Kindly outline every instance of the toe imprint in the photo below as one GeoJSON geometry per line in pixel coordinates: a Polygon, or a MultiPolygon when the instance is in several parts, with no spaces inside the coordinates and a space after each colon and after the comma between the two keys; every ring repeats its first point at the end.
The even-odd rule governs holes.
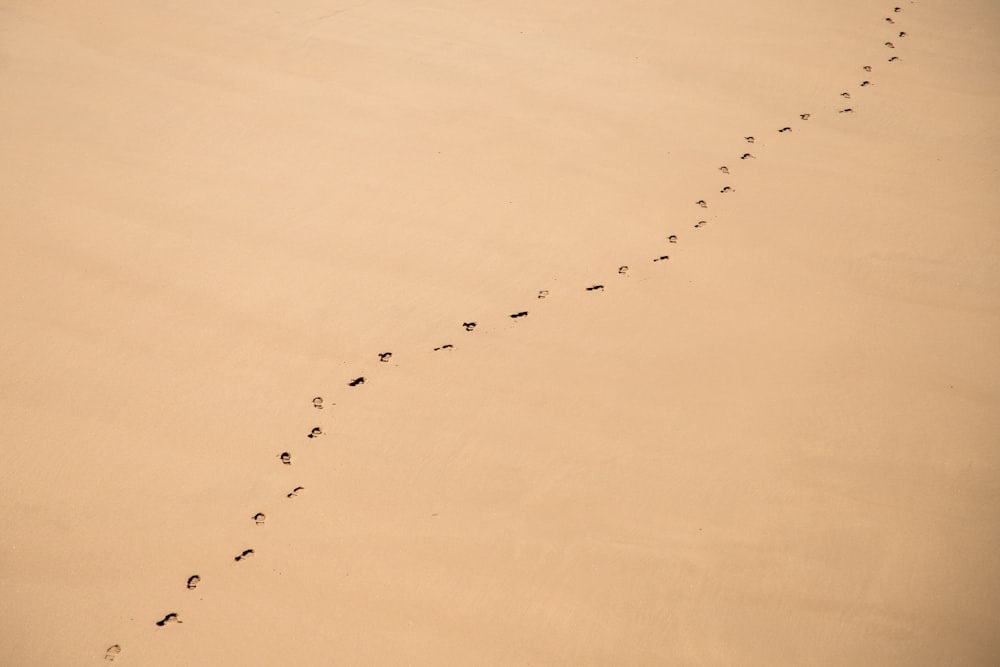
{"type": "Polygon", "coordinates": [[[845,108],[841,110],[837,113],[845,114],[843,113],[854,113],[854,112],[853,108],[845,108]]]}

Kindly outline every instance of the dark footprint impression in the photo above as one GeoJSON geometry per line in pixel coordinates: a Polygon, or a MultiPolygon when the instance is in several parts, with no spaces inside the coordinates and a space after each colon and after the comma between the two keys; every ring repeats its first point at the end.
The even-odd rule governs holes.
{"type": "Polygon", "coordinates": [[[840,96],[846,99],[851,99],[851,96],[849,92],[845,91],[840,94],[840,96]]]}
{"type": "Polygon", "coordinates": [[[670,235],[668,238],[668,242],[676,245],[678,237],[675,235],[670,235]]]}
{"type": "Polygon", "coordinates": [[[899,57],[895,56],[888,58],[888,62],[894,62],[899,60],[899,57]]]}
{"type": "Polygon", "coordinates": [[[320,427],[314,427],[307,436],[309,439],[317,438],[323,435],[323,432],[320,427]]]}
{"type": "Polygon", "coordinates": [[[280,458],[281,462],[285,465],[291,465],[291,456],[289,452],[282,452],[278,457],[280,458]]]}
{"type": "Polygon", "coordinates": [[[843,114],[848,113],[854,113],[854,112],[853,108],[845,108],[840,110],[837,112],[843,114]]]}
{"type": "Polygon", "coordinates": [[[752,159],[757,159],[750,153],[744,153],[740,158],[741,160],[752,159]]]}
{"type": "Polygon", "coordinates": [[[902,38],[907,36],[907,33],[904,31],[902,31],[898,33],[898,37],[902,38]]]}
{"type": "Polygon", "coordinates": [[[722,166],[718,169],[724,174],[729,174],[730,172],[727,166],[722,166]]]}
{"type": "Polygon", "coordinates": [[[621,276],[622,275],[628,276],[629,267],[627,265],[623,265],[619,267],[618,272],[621,276]]]}
{"type": "Polygon", "coordinates": [[[726,186],[719,192],[725,194],[734,192],[734,191],[730,186],[726,186]]]}
{"type": "Polygon", "coordinates": [[[265,513],[257,513],[251,517],[254,521],[256,525],[260,526],[265,525],[266,517],[265,513]]]}
{"type": "Polygon", "coordinates": [[[547,290],[540,290],[537,296],[538,299],[544,299],[549,295],[549,291],[547,290]]]}
{"type": "Polygon", "coordinates": [[[890,41],[888,41],[884,43],[884,47],[885,46],[888,48],[894,49],[895,48],[894,44],[890,41]]]}
{"type": "Polygon", "coordinates": [[[703,200],[697,200],[699,201],[695,202],[697,205],[703,208],[707,208],[707,203],[703,200]]]}
{"type": "Polygon", "coordinates": [[[472,331],[476,328],[477,324],[475,321],[471,321],[473,322],[465,322],[461,325],[465,328],[466,331],[472,331]]]}
{"type": "Polygon", "coordinates": [[[384,363],[388,363],[392,356],[392,352],[384,352],[378,354],[379,361],[384,363]]]}
{"type": "Polygon", "coordinates": [[[322,397],[315,397],[312,401],[313,407],[317,409],[323,409],[323,401],[322,397]]]}
{"type": "Polygon", "coordinates": [[[522,318],[528,315],[528,311],[522,311],[520,312],[511,314],[510,316],[513,320],[514,319],[522,318]]]}
{"type": "Polygon", "coordinates": [[[305,490],[304,487],[299,486],[296,487],[290,492],[285,496],[288,498],[292,498],[297,497],[298,494],[305,490]]]}
{"type": "Polygon", "coordinates": [[[161,620],[156,622],[156,625],[162,627],[168,624],[175,623],[183,623],[179,619],[177,613],[169,613],[161,620]]]}
{"type": "Polygon", "coordinates": [[[807,113],[803,113],[805,114],[800,114],[800,119],[805,120],[809,120],[811,116],[811,114],[807,113]]]}
{"type": "Polygon", "coordinates": [[[586,291],[603,291],[604,289],[604,285],[598,284],[589,287],[585,287],[586,291]]]}
{"type": "Polygon", "coordinates": [[[197,574],[190,576],[187,580],[186,586],[188,590],[192,590],[196,589],[200,582],[202,577],[197,574]]]}
{"type": "Polygon", "coordinates": [[[779,133],[791,132],[792,130],[792,128],[787,126],[778,130],[779,133]]]}
{"type": "Polygon", "coordinates": [[[111,646],[106,649],[105,660],[110,661],[114,661],[117,656],[121,653],[121,649],[120,645],[116,644],[111,646]]]}
{"type": "Polygon", "coordinates": [[[246,549],[234,558],[235,562],[240,562],[245,560],[252,556],[255,553],[253,549],[246,549]]]}
{"type": "Polygon", "coordinates": [[[870,81],[866,80],[860,83],[860,87],[867,87],[872,85],[870,81]]]}
{"type": "Polygon", "coordinates": [[[755,138],[752,136],[747,136],[744,138],[747,143],[751,143],[751,144],[755,142],[755,138]]]}
{"type": "Polygon", "coordinates": [[[364,384],[366,381],[365,377],[362,376],[354,379],[349,382],[347,386],[354,387],[364,384]]]}
{"type": "Polygon", "coordinates": [[[872,67],[868,65],[864,65],[866,66],[863,66],[863,70],[867,72],[871,72],[872,71],[872,67]]]}
{"type": "Polygon", "coordinates": [[[884,20],[890,24],[895,23],[894,19],[893,19],[890,17],[886,17],[884,20]]]}
{"type": "Polygon", "coordinates": [[[453,345],[451,344],[445,344],[445,345],[438,347],[437,347],[432,350],[437,351],[444,350],[453,349],[453,345]]]}
{"type": "Polygon", "coordinates": [[[702,220],[697,222],[694,226],[696,228],[700,228],[706,225],[708,221],[702,220]]]}
{"type": "Polygon", "coordinates": [[[669,256],[665,255],[653,259],[653,262],[657,262],[669,260],[669,256]]]}

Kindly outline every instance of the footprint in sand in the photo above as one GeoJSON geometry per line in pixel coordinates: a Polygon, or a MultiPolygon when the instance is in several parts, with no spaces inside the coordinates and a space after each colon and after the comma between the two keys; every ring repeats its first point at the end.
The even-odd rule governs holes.
{"type": "Polygon", "coordinates": [[[168,624],[175,623],[183,623],[179,619],[177,613],[168,613],[164,618],[156,622],[156,625],[162,627],[168,624]]]}
{"type": "Polygon", "coordinates": [[[854,113],[854,112],[853,108],[843,108],[845,109],[841,109],[838,113],[844,114],[849,113],[854,113]]]}
{"type": "Polygon", "coordinates": [[[392,352],[384,352],[378,354],[379,361],[384,363],[388,363],[392,356],[392,352]]]}
{"type": "Polygon", "coordinates": [[[779,133],[791,132],[792,130],[792,128],[787,126],[778,130],[779,133]]]}
{"type": "Polygon", "coordinates": [[[725,194],[734,192],[734,191],[730,186],[726,186],[719,192],[725,194]]]}
{"type": "Polygon", "coordinates": [[[361,376],[352,380],[348,384],[349,387],[355,387],[364,384],[366,381],[365,377],[361,376]]]}
{"type": "Polygon", "coordinates": [[[234,558],[235,562],[240,562],[245,560],[254,555],[254,549],[246,549],[234,558]]]}
{"type": "Polygon", "coordinates": [[[585,287],[586,291],[602,291],[604,290],[604,286],[599,284],[597,284],[589,287],[585,287]]]}
{"type": "Polygon", "coordinates": [[[323,401],[322,397],[315,397],[312,401],[313,407],[317,409],[323,409],[323,401]]]}
{"type": "Polygon", "coordinates": [[[515,319],[522,318],[528,315],[528,311],[519,311],[521,312],[514,313],[509,316],[513,319],[515,319]]]}
{"type": "Polygon", "coordinates": [[[751,144],[755,142],[755,138],[752,136],[746,136],[744,138],[747,143],[751,143],[751,144]]]}
{"type": "Polygon", "coordinates": [[[894,44],[890,41],[888,41],[883,44],[888,48],[892,48],[893,49],[895,48],[894,44]]]}
{"type": "Polygon", "coordinates": [[[544,299],[549,295],[549,291],[547,290],[540,290],[537,296],[538,299],[544,299]]]}
{"type": "Polygon", "coordinates": [[[629,269],[628,265],[623,265],[619,267],[618,272],[621,275],[625,275],[627,276],[629,269]]]}
{"type": "Polygon", "coordinates": [[[750,153],[744,153],[740,158],[741,160],[752,159],[757,159],[750,153]]]}
{"type": "Polygon", "coordinates": [[[285,496],[288,498],[292,498],[297,497],[298,494],[305,490],[304,487],[299,486],[294,488],[294,489],[285,496]]]}
{"type": "Polygon", "coordinates": [[[266,515],[263,513],[258,513],[252,516],[252,520],[253,519],[256,525],[261,526],[265,524],[266,519],[266,515]]]}
{"type": "Polygon", "coordinates": [[[461,325],[465,328],[466,331],[472,331],[476,328],[477,324],[477,323],[473,321],[474,322],[465,322],[461,325]]]}
{"type": "Polygon", "coordinates": [[[868,65],[864,65],[866,66],[863,66],[863,70],[867,72],[871,72],[872,71],[872,67],[868,65]]]}
{"type": "Polygon", "coordinates": [[[894,8],[894,12],[897,13],[901,12],[901,7],[897,7],[899,6],[895,7],[894,8]]]}
{"type": "Polygon", "coordinates": [[[840,96],[846,99],[850,99],[851,97],[850,93],[846,91],[840,94],[840,96]]]}
{"type": "Polygon", "coordinates": [[[678,237],[675,235],[670,235],[668,238],[669,243],[676,244],[677,242],[678,237]]]}
{"type": "Polygon", "coordinates": [[[895,56],[888,58],[888,62],[894,62],[899,60],[899,57],[895,56]]]}
{"type": "Polygon", "coordinates": [[[669,260],[669,256],[665,255],[653,259],[653,262],[657,262],[669,260]]]}
{"type": "Polygon", "coordinates": [[[323,435],[323,432],[320,427],[314,427],[307,436],[309,439],[317,438],[323,435]]]}
{"type": "Polygon", "coordinates": [[[700,228],[706,225],[708,221],[702,220],[697,222],[694,226],[696,228],[700,228]]]}
{"type": "Polygon", "coordinates": [[[121,649],[120,645],[116,644],[111,646],[106,649],[105,660],[114,661],[117,656],[121,653],[121,649]]]}
{"type": "Polygon", "coordinates": [[[279,456],[281,462],[285,465],[291,465],[291,457],[289,452],[282,452],[279,456]]]}
{"type": "Polygon", "coordinates": [[[189,577],[186,583],[187,590],[192,590],[196,589],[200,582],[202,578],[196,574],[189,577]]]}
{"type": "Polygon", "coordinates": [[[894,23],[894,19],[893,19],[890,17],[886,17],[884,20],[889,23],[891,24],[894,23]]]}
{"type": "Polygon", "coordinates": [[[697,200],[699,201],[695,202],[697,205],[703,208],[707,208],[707,203],[703,200],[697,200]]]}
{"type": "Polygon", "coordinates": [[[803,113],[805,114],[800,114],[800,119],[805,120],[809,120],[809,119],[811,116],[811,114],[807,113],[803,113]]]}
{"type": "Polygon", "coordinates": [[[907,33],[904,31],[902,31],[898,33],[898,37],[902,38],[907,36],[907,33]]]}
{"type": "Polygon", "coordinates": [[[444,350],[453,349],[453,345],[451,344],[445,344],[445,345],[438,347],[434,348],[434,351],[439,351],[444,350]]]}
{"type": "Polygon", "coordinates": [[[870,86],[872,85],[870,81],[866,80],[860,83],[860,87],[865,87],[870,86]]]}
{"type": "Polygon", "coordinates": [[[724,174],[729,174],[730,172],[727,166],[722,166],[718,169],[724,174]]]}

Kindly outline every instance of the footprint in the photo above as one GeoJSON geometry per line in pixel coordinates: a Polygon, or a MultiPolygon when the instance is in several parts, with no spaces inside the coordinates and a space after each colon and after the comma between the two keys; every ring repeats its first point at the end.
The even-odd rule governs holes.
{"type": "Polygon", "coordinates": [[[474,322],[464,322],[462,326],[464,327],[466,331],[473,331],[477,325],[477,323],[473,321],[474,322]]]}
{"type": "Polygon", "coordinates": [[[266,519],[266,515],[263,513],[258,513],[253,515],[252,519],[254,520],[256,525],[260,526],[265,524],[266,519]]]}
{"type": "Polygon", "coordinates": [[[538,299],[544,299],[549,295],[549,291],[547,290],[540,290],[537,296],[538,299]]]}
{"type": "Polygon", "coordinates": [[[665,255],[653,259],[653,262],[656,262],[669,260],[669,256],[665,255]]]}
{"type": "Polygon", "coordinates": [[[694,225],[695,228],[700,228],[707,224],[707,221],[703,220],[701,220],[694,225]]]}
{"type": "Polygon", "coordinates": [[[751,144],[755,142],[755,138],[752,136],[746,136],[745,139],[746,142],[751,144]]]}
{"type": "Polygon", "coordinates": [[[434,348],[434,351],[438,351],[448,349],[453,349],[453,345],[451,344],[445,344],[445,345],[438,347],[434,348]]]}
{"type": "Polygon", "coordinates": [[[800,114],[800,119],[805,120],[809,120],[809,119],[811,116],[811,114],[807,113],[803,113],[805,114],[800,114]]]}
{"type": "Polygon", "coordinates": [[[310,430],[312,431],[306,436],[311,439],[320,437],[323,433],[320,427],[316,427],[310,430]]]}
{"type": "Polygon", "coordinates": [[[894,20],[890,17],[886,17],[884,20],[889,23],[894,23],[894,20]]]}
{"type": "Polygon", "coordinates": [[[888,62],[892,62],[900,60],[899,59],[899,57],[895,56],[888,58],[888,62]]]}
{"type": "Polygon", "coordinates": [[[169,613],[161,620],[156,622],[156,625],[162,627],[168,624],[173,623],[183,623],[179,619],[177,613],[169,613]]]}
{"type": "Polygon", "coordinates": [[[292,498],[297,497],[298,494],[305,490],[304,487],[299,486],[294,488],[291,492],[287,494],[286,498],[292,498]]]}
{"type": "Polygon", "coordinates": [[[234,558],[235,562],[240,562],[249,558],[255,553],[254,549],[246,549],[234,558]]]}
{"type": "Polygon", "coordinates": [[[867,72],[871,72],[872,71],[872,67],[868,65],[864,65],[866,66],[863,66],[863,70],[867,72]]]}
{"type": "Polygon", "coordinates": [[[849,113],[854,113],[854,112],[853,108],[845,108],[837,112],[842,114],[849,113]]]}
{"type": "Polygon", "coordinates": [[[677,236],[675,235],[671,235],[667,238],[669,242],[675,244],[677,243],[677,236]]]}
{"type": "Polygon", "coordinates": [[[792,131],[792,128],[786,126],[778,130],[780,134],[781,133],[790,132],[792,131]]]}
{"type": "Polygon", "coordinates": [[[898,35],[901,39],[902,38],[907,36],[907,33],[904,31],[902,31],[898,33],[898,35]]]}
{"type": "Polygon", "coordinates": [[[901,12],[901,8],[897,6],[898,7],[894,7],[894,12],[897,13],[901,12]]]}
{"type": "Polygon", "coordinates": [[[279,455],[279,457],[284,465],[291,465],[291,457],[289,452],[284,452],[279,455]]]}
{"type": "Polygon", "coordinates": [[[843,91],[840,95],[846,99],[850,99],[851,97],[850,93],[846,91],[844,93],[843,91]]]}
{"type": "Polygon", "coordinates": [[[602,291],[604,290],[604,286],[599,284],[597,284],[586,288],[584,288],[588,291],[602,291]]]}
{"type": "Polygon", "coordinates": [[[866,80],[864,82],[863,80],[860,84],[861,87],[866,87],[872,85],[870,81],[866,80]]]}
{"type": "Polygon", "coordinates": [[[378,354],[379,361],[384,363],[388,363],[392,356],[392,352],[384,352],[378,354]]]}
{"type": "Polygon", "coordinates": [[[515,313],[510,315],[511,319],[515,319],[524,317],[528,315],[528,311],[520,311],[522,312],[515,313]]]}
{"type": "Polygon", "coordinates": [[[322,397],[315,397],[312,401],[313,407],[317,409],[323,409],[323,401],[322,397]]]}
{"type": "Polygon", "coordinates": [[[121,649],[120,645],[116,644],[109,647],[106,650],[105,660],[114,661],[117,656],[121,653],[121,649]]]}
{"type": "Polygon", "coordinates": [[[729,174],[730,172],[727,166],[722,166],[718,169],[724,174],[729,174]]]}
{"type": "Polygon", "coordinates": [[[888,41],[884,43],[884,47],[885,46],[889,48],[893,48],[894,49],[895,47],[893,43],[889,41],[888,41]]]}
{"type": "Polygon", "coordinates": [[[354,379],[349,382],[347,386],[354,387],[365,383],[366,379],[362,376],[354,379]]]}
{"type": "Polygon", "coordinates": [[[741,160],[750,159],[757,159],[750,153],[744,153],[740,158],[741,160]]]}
{"type": "Polygon", "coordinates": [[[734,191],[730,186],[726,186],[719,192],[724,194],[734,192],[734,191]]]}
{"type": "Polygon", "coordinates": [[[202,578],[196,574],[189,577],[186,584],[188,590],[194,590],[199,584],[202,578]]]}
{"type": "Polygon", "coordinates": [[[707,203],[703,200],[699,200],[695,203],[699,206],[703,208],[707,208],[707,203]]]}
{"type": "Polygon", "coordinates": [[[627,275],[629,270],[629,268],[627,265],[623,265],[619,267],[618,272],[621,275],[627,275]]]}

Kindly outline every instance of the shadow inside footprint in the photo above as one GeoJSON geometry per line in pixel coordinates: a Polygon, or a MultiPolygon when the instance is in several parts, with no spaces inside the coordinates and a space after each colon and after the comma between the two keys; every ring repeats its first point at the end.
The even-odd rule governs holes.
{"type": "Polygon", "coordinates": [[[726,186],[719,192],[724,194],[734,192],[734,191],[731,187],[727,186],[726,186]]]}
{"type": "Polygon", "coordinates": [[[514,313],[509,316],[513,319],[515,319],[522,318],[528,315],[528,311],[519,311],[521,312],[514,313]]]}
{"type": "Polygon", "coordinates": [[[253,519],[256,525],[260,526],[265,524],[266,519],[266,515],[263,513],[258,513],[252,516],[252,520],[253,519]]]}
{"type": "Polygon", "coordinates": [[[234,558],[235,562],[240,562],[245,560],[251,557],[255,553],[253,549],[246,549],[234,558]]]}
{"type": "Polygon", "coordinates": [[[870,81],[866,80],[860,83],[860,87],[866,87],[872,85],[870,81]]]}
{"type": "Polygon", "coordinates": [[[586,291],[602,291],[604,290],[604,286],[599,284],[597,284],[589,287],[585,287],[586,291]]]}
{"type": "Polygon", "coordinates": [[[676,244],[677,242],[678,237],[675,235],[670,235],[667,240],[671,243],[676,244]]]}
{"type": "Polygon", "coordinates": [[[695,203],[699,206],[703,208],[707,208],[707,204],[705,200],[699,200],[695,203]]]}
{"type": "Polygon", "coordinates": [[[279,457],[281,461],[284,465],[291,465],[291,458],[290,453],[286,451],[281,453],[279,457]]]}
{"type": "Polygon", "coordinates": [[[665,255],[653,259],[653,262],[657,262],[669,260],[669,256],[665,255]]]}
{"type": "Polygon", "coordinates": [[[108,661],[114,661],[117,656],[121,653],[121,649],[120,645],[116,644],[111,646],[106,649],[106,653],[104,659],[108,661]]]}
{"type": "Polygon", "coordinates": [[[294,489],[285,496],[288,498],[292,498],[297,497],[298,494],[305,490],[304,487],[299,486],[294,488],[294,489]]]}
{"type": "Polygon", "coordinates": [[[384,363],[388,363],[392,356],[392,352],[384,352],[378,354],[379,361],[384,363]]]}
{"type": "Polygon", "coordinates": [[[473,321],[474,322],[465,322],[461,325],[465,328],[466,331],[473,331],[477,325],[477,323],[473,321]]]}
{"type": "Polygon", "coordinates": [[[792,132],[792,128],[787,126],[778,130],[779,132],[780,133],[792,132]]]}
{"type": "Polygon", "coordinates": [[[451,344],[445,344],[445,345],[438,347],[434,348],[434,351],[437,351],[449,349],[453,349],[453,345],[451,344]]]}
{"type": "Polygon", "coordinates": [[[156,622],[156,625],[162,627],[168,624],[175,623],[183,623],[179,619],[177,613],[168,613],[164,618],[156,622]]]}
{"type": "Polygon", "coordinates": [[[315,397],[312,401],[313,407],[317,409],[323,409],[323,401],[322,397],[315,397]]]}
{"type": "Polygon", "coordinates": [[[202,578],[196,574],[189,577],[186,584],[188,590],[194,590],[199,584],[202,578]]]}
{"type": "Polygon", "coordinates": [[[872,67],[868,65],[864,65],[866,66],[863,66],[863,70],[867,72],[871,72],[872,71],[872,67]]]}
{"type": "Polygon", "coordinates": [[[892,48],[893,49],[895,48],[894,44],[890,41],[888,41],[883,44],[888,48],[892,48]]]}
{"type": "Polygon", "coordinates": [[[623,265],[619,267],[618,272],[621,275],[627,275],[629,270],[629,268],[627,265],[623,265]]]}
{"type": "Polygon", "coordinates": [[[747,143],[753,143],[755,142],[755,138],[752,136],[747,136],[746,135],[745,140],[747,143]]]}
{"type": "Polygon", "coordinates": [[[718,169],[724,174],[729,174],[730,172],[727,166],[722,166],[718,169]]]}
{"type": "Polygon", "coordinates": [[[846,99],[850,99],[851,97],[850,93],[846,91],[844,93],[843,91],[840,95],[846,99]]]}
{"type": "Polygon", "coordinates": [[[751,159],[755,159],[755,158],[752,154],[748,153],[744,153],[740,158],[742,160],[751,159]]]}
{"type": "Polygon", "coordinates": [[[807,113],[803,113],[805,114],[800,114],[800,119],[805,120],[809,120],[809,119],[811,116],[811,114],[807,113]]]}
{"type": "Polygon", "coordinates": [[[899,60],[899,57],[895,56],[888,58],[888,62],[894,62],[899,60]]]}
{"type": "Polygon", "coordinates": [[[347,386],[354,387],[364,384],[366,381],[365,377],[362,376],[354,379],[349,382],[347,386]]]}
{"type": "Polygon", "coordinates": [[[853,108],[845,108],[841,110],[837,113],[845,114],[843,113],[854,113],[854,112],[853,108]]]}
{"type": "Polygon", "coordinates": [[[310,430],[312,431],[306,436],[311,439],[319,437],[324,434],[320,427],[316,427],[310,430]]]}

